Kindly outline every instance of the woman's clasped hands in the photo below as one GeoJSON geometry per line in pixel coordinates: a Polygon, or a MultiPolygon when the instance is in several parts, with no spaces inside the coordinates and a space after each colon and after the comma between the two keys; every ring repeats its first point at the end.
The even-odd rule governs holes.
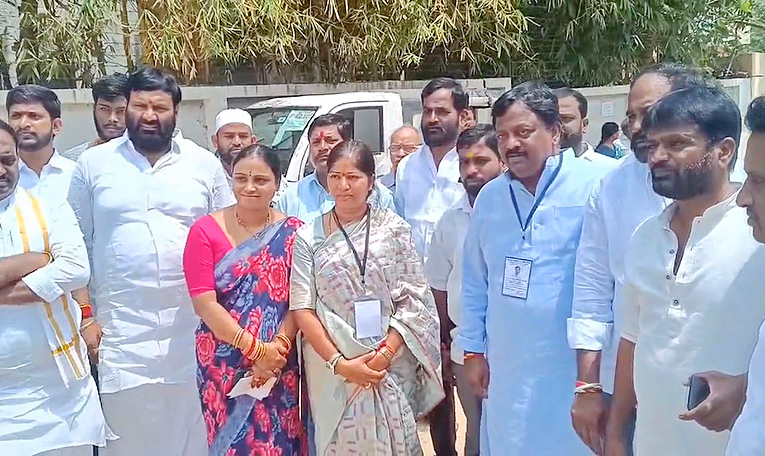
{"type": "Polygon", "coordinates": [[[253,363],[250,370],[252,375],[251,385],[254,387],[259,387],[266,383],[270,378],[279,376],[287,360],[288,353],[288,347],[278,339],[272,342],[264,343],[266,349],[265,354],[262,359],[253,363]]]}
{"type": "Polygon", "coordinates": [[[380,383],[387,373],[388,362],[378,351],[370,351],[370,352],[352,359],[342,359],[337,365],[336,370],[338,374],[345,378],[347,382],[355,384],[364,388],[369,388],[380,383]],[[383,362],[378,358],[383,358],[383,362]]]}

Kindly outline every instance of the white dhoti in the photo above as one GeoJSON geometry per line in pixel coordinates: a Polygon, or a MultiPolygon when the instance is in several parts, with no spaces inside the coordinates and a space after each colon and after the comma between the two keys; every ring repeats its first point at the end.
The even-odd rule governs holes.
{"type": "Polygon", "coordinates": [[[0,455],[27,456],[58,449],[79,446],[104,445],[108,432],[104,421],[94,380],[90,375],[80,380],[72,380],[67,387],[59,374],[59,370],[50,352],[36,306],[41,304],[31,304],[22,306],[0,306],[0,455]]]}
{"type": "Polygon", "coordinates": [[[148,384],[113,393],[102,394],[102,407],[110,427],[120,438],[107,444],[106,448],[98,452],[103,456],[206,456],[208,452],[205,425],[202,417],[199,395],[196,385],[189,384],[148,384]]]}

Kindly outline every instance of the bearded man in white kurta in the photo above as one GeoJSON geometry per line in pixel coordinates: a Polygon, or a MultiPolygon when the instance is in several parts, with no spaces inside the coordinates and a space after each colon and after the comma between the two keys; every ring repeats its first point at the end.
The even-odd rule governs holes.
{"type": "Polygon", "coordinates": [[[233,196],[222,165],[213,154],[174,132],[181,95],[180,87],[172,77],[152,68],[143,68],[130,75],[126,135],[85,151],[78,161],[71,182],[69,200],[79,221],[91,257],[93,273],[90,292],[97,323],[103,327],[98,367],[103,409],[110,426],[121,438],[107,445],[104,456],[194,456],[207,454],[206,435],[195,379],[196,367],[194,332],[199,323],[186,288],[182,265],[182,255],[190,226],[200,217],[233,203],[233,196]]]}
{"type": "Polygon", "coordinates": [[[86,285],[90,272],[85,245],[72,210],[65,204],[46,207],[18,185],[18,159],[13,133],[8,125],[0,120],[0,455],[84,456],[92,453],[92,445],[103,446],[108,434],[93,378],[89,374],[85,344],[78,331],[82,317],[79,307],[71,297],[71,291],[86,285]]]}
{"type": "Polygon", "coordinates": [[[730,181],[741,133],[740,114],[736,103],[719,88],[692,87],[670,93],[649,108],[643,122],[644,138],[637,142],[637,147],[646,147],[653,188],[657,194],[675,200],[666,209],[643,222],[632,235],[625,257],[624,322],[617,358],[615,392],[607,426],[605,454],[624,454],[624,427],[637,403],[634,449],[636,455],[669,456],[683,455],[714,456],[724,454],[728,432],[714,433],[686,420],[692,416],[689,392],[684,383],[695,373],[715,371],[737,376],[745,372],[756,341],[758,328],[765,317],[765,305],[761,298],[765,290],[761,279],[765,264],[765,255],[746,225],[746,211],[734,203],[741,185],[730,181]]]}

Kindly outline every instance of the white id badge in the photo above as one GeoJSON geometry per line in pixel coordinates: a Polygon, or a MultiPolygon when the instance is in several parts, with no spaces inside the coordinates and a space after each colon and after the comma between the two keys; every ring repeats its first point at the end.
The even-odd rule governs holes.
{"type": "Polygon", "coordinates": [[[375,338],[382,336],[382,324],[381,301],[372,297],[358,298],[354,303],[354,310],[356,334],[356,339],[375,338]]]}
{"type": "Polygon", "coordinates": [[[506,296],[523,299],[527,299],[532,265],[532,261],[526,259],[510,257],[506,257],[503,279],[502,294],[506,296]]]}

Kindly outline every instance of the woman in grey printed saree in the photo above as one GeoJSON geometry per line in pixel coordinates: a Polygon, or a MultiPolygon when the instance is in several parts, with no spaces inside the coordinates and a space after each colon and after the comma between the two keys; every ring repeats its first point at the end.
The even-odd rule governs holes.
{"type": "Polygon", "coordinates": [[[308,393],[315,429],[315,446],[317,455],[422,455],[416,429],[416,420],[431,410],[444,396],[440,371],[439,324],[435,305],[419,259],[412,244],[409,226],[392,211],[370,206],[365,202],[374,182],[374,159],[370,150],[362,142],[350,141],[337,145],[328,156],[328,188],[337,205],[333,210],[298,230],[294,245],[291,284],[290,307],[306,340],[303,351],[308,393]]]}

